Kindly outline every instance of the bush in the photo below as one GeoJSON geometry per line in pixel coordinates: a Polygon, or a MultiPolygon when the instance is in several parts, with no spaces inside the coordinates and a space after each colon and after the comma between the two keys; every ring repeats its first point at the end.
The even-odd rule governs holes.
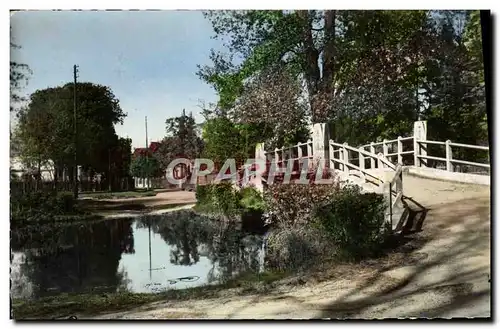
{"type": "Polygon", "coordinates": [[[322,184],[317,185],[305,184],[274,184],[269,186],[264,192],[264,199],[271,218],[271,222],[280,225],[288,224],[289,226],[298,224],[305,225],[311,222],[314,209],[316,206],[325,202],[332,198],[339,190],[338,185],[322,184]]]}
{"type": "Polygon", "coordinates": [[[83,213],[78,208],[72,193],[66,192],[47,192],[37,191],[23,194],[12,195],[10,200],[11,220],[13,222],[26,222],[53,219],[54,216],[63,215],[75,215],[83,213]]]}
{"type": "Polygon", "coordinates": [[[75,209],[76,205],[76,201],[72,192],[61,192],[56,195],[55,202],[53,209],[57,212],[61,214],[69,213],[73,213],[75,209]]]}
{"type": "Polygon", "coordinates": [[[240,202],[241,207],[246,210],[263,212],[265,209],[265,205],[262,194],[254,188],[250,187],[246,187],[239,191],[241,197],[240,202]]]}
{"type": "Polygon", "coordinates": [[[211,190],[212,186],[213,185],[210,184],[206,185],[197,185],[196,188],[195,194],[197,202],[197,205],[204,205],[211,204],[211,190]]]}
{"type": "Polygon", "coordinates": [[[285,224],[270,231],[267,238],[266,251],[266,266],[279,271],[295,271],[307,268],[318,262],[319,259],[324,260],[332,255],[335,247],[325,233],[312,225],[294,225],[292,226],[285,224]]]}
{"type": "Polygon", "coordinates": [[[387,231],[384,226],[386,204],[383,196],[378,194],[370,193],[364,195],[358,187],[348,187],[343,189],[340,193],[335,194],[326,204],[320,205],[315,209],[314,214],[315,223],[327,233],[338,248],[339,256],[352,260],[357,260],[365,257],[376,256],[381,250],[382,245],[385,239],[387,231]]]}
{"type": "Polygon", "coordinates": [[[234,216],[240,214],[242,210],[240,203],[241,197],[240,193],[236,190],[230,182],[222,182],[215,184],[211,184],[200,186],[199,184],[196,189],[196,196],[197,200],[196,209],[202,212],[213,214],[220,214],[228,216],[234,216]]]}

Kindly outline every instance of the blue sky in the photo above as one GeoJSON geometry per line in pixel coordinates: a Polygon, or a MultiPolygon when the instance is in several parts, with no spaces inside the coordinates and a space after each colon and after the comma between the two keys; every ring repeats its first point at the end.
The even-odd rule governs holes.
{"type": "Polygon", "coordinates": [[[198,105],[200,99],[213,103],[218,99],[213,89],[196,76],[197,64],[208,64],[210,48],[220,49],[222,42],[211,39],[213,32],[210,22],[198,11],[156,11],[76,12],[27,11],[15,13],[11,18],[13,41],[22,48],[12,52],[12,59],[29,65],[33,73],[24,91],[28,94],[36,90],[71,82],[73,64],[79,65],[79,81],[87,81],[109,86],[120,101],[121,107],[128,115],[123,124],[115,126],[118,135],[132,138],[133,147],[143,147],[145,142],[144,116],[148,115],[148,133],[150,141],[161,140],[165,134],[165,118],[179,115],[183,108],[193,112],[198,123],[202,121],[198,105]]]}

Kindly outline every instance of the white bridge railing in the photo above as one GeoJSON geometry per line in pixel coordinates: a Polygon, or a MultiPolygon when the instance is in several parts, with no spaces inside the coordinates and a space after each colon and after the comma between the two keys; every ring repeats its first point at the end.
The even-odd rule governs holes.
{"type": "MultiPolygon", "coordinates": [[[[329,139],[328,130],[323,122],[312,126],[312,138],[303,143],[267,151],[256,148],[256,158],[264,159],[281,167],[293,163],[294,168],[300,168],[301,160],[305,159],[328,158],[328,166],[346,180],[351,181],[365,187],[370,185],[377,193],[381,193],[387,197],[390,205],[388,215],[392,221],[394,207],[402,203],[403,193],[403,185],[402,174],[404,166],[415,168],[436,166],[436,162],[444,164],[433,169],[435,171],[433,178],[448,176],[448,179],[457,179],[476,183],[489,184],[487,176],[477,180],[478,175],[465,175],[467,179],[458,176],[463,175],[457,168],[463,165],[486,169],[489,176],[490,164],[478,161],[468,161],[454,157],[453,150],[458,148],[485,151],[489,151],[489,146],[484,146],[456,143],[449,141],[439,141],[427,140],[427,125],[425,121],[416,121],[414,127],[413,135],[379,142],[375,142],[357,147],[350,146],[346,143],[340,144],[329,139]],[[445,148],[436,154],[428,154],[430,145],[439,145],[445,148]]],[[[314,161],[307,162],[312,166],[314,161]]]]}
{"type": "Polygon", "coordinates": [[[367,184],[375,187],[374,191],[384,195],[388,202],[388,208],[386,214],[386,220],[393,228],[393,220],[394,210],[402,200],[403,195],[402,164],[392,164],[382,153],[377,154],[365,151],[362,147],[358,148],[351,147],[346,143],[340,144],[329,140],[330,168],[335,170],[339,174],[346,180],[354,182],[362,187],[366,187],[367,184]],[[381,174],[381,171],[386,171],[389,170],[390,175],[381,174]],[[369,168],[366,168],[366,160],[369,161],[369,168]],[[350,156],[353,152],[357,156],[350,156]],[[354,180],[350,177],[356,177],[354,180]]]}
{"type": "Polygon", "coordinates": [[[490,164],[476,161],[469,161],[453,158],[453,148],[472,149],[489,152],[489,146],[483,146],[459,143],[455,143],[449,140],[445,141],[423,140],[417,140],[412,136],[409,137],[399,137],[393,140],[385,140],[382,142],[372,143],[361,146],[363,150],[369,150],[370,153],[381,153],[392,162],[404,165],[412,165],[416,167],[427,167],[427,160],[432,160],[439,163],[444,163],[440,169],[450,172],[457,172],[455,165],[467,165],[469,166],[490,169],[490,164]],[[445,156],[441,157],[428,154],[427,145],[440,145],[445,147],[445,156]],[[413,140],[411,150],[403,150],[403,142],[413,140]],[[410,160],[404,155],[413,155],[410,160]]]}
{"type": "MultiPolygon", "coordinates": [[[[313,141],[310,139],[303,143],[299,143],[287,147],[277,148],[273,151],[266,151],[264,152],[266,160],[279,166],[287,165],[289,160],[299,163],[301,160],[306,159],[312,160],[314,155],[313,152],[313,141]]],[[[309,161],[310,166],[313,161],[309,161]]]]}

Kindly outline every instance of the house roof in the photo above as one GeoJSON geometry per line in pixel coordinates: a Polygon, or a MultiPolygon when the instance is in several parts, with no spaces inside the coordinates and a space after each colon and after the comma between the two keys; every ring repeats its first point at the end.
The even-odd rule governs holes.
{"type": "Polygon", "coordinates": [[[135,148],[133,154],[135,156],[141,155],[145,154],[147,150],[149,150],[153,153],[157,152],[161,144],[160,142],[151,142],[148,148],[135,148]]]}

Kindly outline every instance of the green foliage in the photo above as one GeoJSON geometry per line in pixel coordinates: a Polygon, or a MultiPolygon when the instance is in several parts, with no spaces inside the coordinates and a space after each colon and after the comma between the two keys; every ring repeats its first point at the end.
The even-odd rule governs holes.
{"type": "Polygon", "coordinates": [[[197,201],[196,208],[200,212],[212,214],[220,214],[228,216],[237,216],[247,212],[255,211],[262,212],[266,209],[260,192],[251,187],[244,188],[240,190],[235,189],[231,183],[227,182],[222,182],[216,184],[198,185],[196,188],[196,197],[197,201]]]}
{"type": "Polygon", "coordinates": [[[264,198],[266,206],[271,216],[272,222],[280,226],[308,225],[312,221],[314,208],[319,205],[329,200],[338,193],[340,188],[337,184],[272,184],[267,187],[264,192],[264,198]]]}
{"type": "Polygon", "coordinates": [[[17,224],[49,220],[54,220],[54,216],[71,215],[76,215],[85,214],[77,206],[76,200],[71,192],[46,192],[38,191],[22,194],[12,195],[10,200],[11,222],[17,224]]]}
{"type": "MultiPolygon", "coordinates": [[[[10,112],[14,111],[14,105],[19,104],[19,102],[24,101],[25,97],[20,94],[21,89],[27,82],[29,77],[32,73],[28,65],[14,61],[10,61],[10,112]]],[[[20,47],[11,41],[10,44],[11,51],[20,47]]]]}
{"type": "MultiPolygon", "coordinates": [[[[333,132],[332,139],[344,141],[357,145],[384,138],[390,139],[411,134],[414,120],[428,120],[429,132],[441,140],[449,139],[472,144],[487,142],[487,133],[480,19],[478,11],[341,11],[335,10],[279,11],[250,10],[246,11],[217,11],[205,13],[214,27],[215,37],[224,39],[227,45],[226,54],[211,52],[212,66],[200,67],[199,75],[201,79],[212,85],[219,95],[219,108],[223,113],[238,112],[248,103],[249,116],[262,117],[261,113],[269,114],[264,121],[277,128],[290,117],[295,122],[296,105],[308,105],[302,118],[311,118],[313,122],[329,122],[333,132]],[[289,101],[293,83],[278,78],[279,84],[273,83],[269,72],[278,69],[290,75],[292,81],[305,85],[308,94],[302,94],[295,103],[289,101]],[[236,63],[235,58],[244,59],[236,63]]],[[[263,127],[260,142],[269,138],[263,127]]],[[[285,132],[279,129],[272,138],[282,137],[285,132]]],[[[276,141],[280,148],[285,141],[276,141]]]]}
{"type": "Polygon", "coordinates": [[[250,187],[245,187],[239,191],[241,198],[240,203],[243,208],[248,210],[263,211],[265,210],[265,205],[262,194],[254,188],[250,187]]]}
{"type": "Polygon", "coordinates": [[[177,117],[169,118],[166,121],[166,130],[167,136],[162,141],[159,148],[155,154],[155,156],[159,161],[162,168],[166,169],[171,162],[178,157],[183,157],[193,159],[198,158],[203,149],[203,141],[197,134],[197,125],[192,114],[187,115],[183,109],[181,116],[177,117]]]}
{"type": "Polygon", "coordinates": [[[203,157],[211,159],[216,164],[220,166],[228,159],[234,158],[237,164],[241,163],[247,159],[255,150],[255,143],[259,142],[258,130],[251,125],[242,125],[238,126],[225,117],[217,117],[206,121],[203,128],[203,138],[205,142],[205,147],[203,157]]]}
{"type": "Polygon", "coordinates": [[[130,165],[130,173],[132,177],[146,178],[150,178],[159,177],[162,175],[162,171],[160,165],[156,157],[145,155],[139,155],[133,159],[130,165]]]}
{"type": "Polygon", "coordinates": [[[320,205],[315,209],[314,214],[315,222],[326,232],[327,232],[336,246],[339,254],[343,258],[357,260],[365,257],[374,256],[381,251],[381,247],[384,242],[387,233],[384,229],[384,214],[387,205],[382,195],[372,193],[368,194],[364,194],[357,188],[346,188],[329,199],[327,203],[320,205]]]}
{"type": "Polygon", "coordinates": [[[236,216],[240,214],[242,210],[240,204],[241,196],[237,190],[233,186],[230,182],[222,182],[215,184],[211,184],[200,186],[199,184],[196,189],[196,194],[197,200],[196,209],[201,212],[212,214],[221,214],[225,216],[236,216]]]}
{"type": "Polygon", "coordinates": [[[197,202],[196,206],[198,210],[199,209],[202,208],[212,203],[212,197],[211,193],[212,187],[211,183],[206,185],[197,185],[196,188],[195,194],[197,202]]]}
{"type": "MultiPolygon", "coordinates": [[[[18,113],[19,120],[18,135],[21,145],[21,155],[27,162],[54,161],[57,173],[61,172],[64,167],[69,168],[74,167],[74,127],[73,98],[74,84],[70,83],[63,86],[35,91],[30,97],[30,101],[27,107],[18,113]]],[[[83,166],[84,170],[91,168],[97,172],[107,172],[110,164],[111,150],[119,144],[114,125],[122,122],[125,115],[119,105],[118,101],[109,87],[90,83],[77,83],[77,128],[78,132],[77,145],[78,164],[83,166]]]]}
{"type": "Polygon", "coordinates": [[[283,271],[294,271],[306,269],[320,262],[326,261],[335,252],[335,247],[325,232],[311,225],[291,225],[284,223],[279,226],[271,230],[268,236],[266,248],[266,267],[283,271]]]}

